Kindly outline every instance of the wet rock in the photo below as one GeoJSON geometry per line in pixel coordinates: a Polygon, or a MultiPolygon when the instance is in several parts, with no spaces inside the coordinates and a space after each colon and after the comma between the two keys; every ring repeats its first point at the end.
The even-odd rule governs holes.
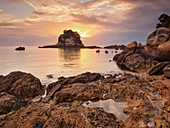
{"type": "Polygon", "coordinates": [[[58,47],[64,48],[65,47],[72,48],[70,47],[77,48],[83,48],[84,46],[82,43],[81,39],[79,38],[81,38],[79,34],[76,32],[71,31],[73,30],[64,30],[63,34],[60,35],[58,39],[58,43],[55,45],[58,47]]]}
{"type": "Polygon", "coordinates": [[[20,51],[24,51],[25,49],[25,47],[18,47],[14,50],[20,51]]]}
{"type": "Polygon", "coordinates": [[[19,72],[19,71],[17,72],[12,72],[9,74],[1,78],[0,83],[0,92],[6,92],[10,94],[15,96],[20,99],[31,98],[33,98],[41,94],[42,92],[43,85],[42,87],[40,80],[34,76],[29,73],[19,72]]]}
{"type": "Polygon", "coordinates": [[[15,111],[26,105],[26,101],[18,99],[16,97],[5,92],[1,92],[0,95],[0,115],[10,113],[8,112],[15,111]]]}

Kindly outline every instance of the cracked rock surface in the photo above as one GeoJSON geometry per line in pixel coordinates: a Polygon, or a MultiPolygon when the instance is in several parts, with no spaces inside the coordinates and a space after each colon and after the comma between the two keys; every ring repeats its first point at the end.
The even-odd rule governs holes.
{"type": "MultiPolygon", "coordinates": [[[[0,114],[0,127],[7,128],[11,127],[12,128],[16,127],[25,128],[41,128],[64,127],[120,127],[124,128],[141,127],[145,128],[148,127],[169,127],[170,96],[169,91],[170,84],[170,80],[165,78],[164,76],[151,76],[143,75],[139,76],[128,74],[127,73],[119,75],[119,77],[115,76],[110,76],[106,78],[97,73],[91,73],[87,72],[79,75],[67,78],[61,76],[58,81],[50,84],[47,88],[47,96],[40,100],[36,100],[17,110],[14,110],[6,114],[0,114]],[[88,101],[95,102],[101,100],[103,101],[108,99],[112,99],[116,102],[124,102],[125,106],[122,111],[127,115],[127,118],[123,121],[111,112],[107,112],[101,107],[91,107],[83,106],[83,102],[84,103],[88,101]]],[[[111,106],[108,104],[109,108],[111,106]]]]}

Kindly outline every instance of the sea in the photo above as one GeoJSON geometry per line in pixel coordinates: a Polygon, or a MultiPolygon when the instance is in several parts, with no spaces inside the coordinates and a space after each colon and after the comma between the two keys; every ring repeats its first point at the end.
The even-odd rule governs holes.
{"type": "Polygon", "coordinates": [[[62,76],[67,77],[74,76],[82,73],[89,72],[93,72],[100,73],[104,75],[108,74],[112,74],[124,72],[115,64],[117,63],[113,61],[113,57],[117,54],[121,52],[121,50],[109,49],[100,49],[100,53],[96,53],[96,49],[73,49],[51,48],[39,48],[36,46],[25,46],[26,50],[24,51],[17,51],[15,50],[16,46],[0,46],[0,75],[6,75],[13,71],[20,71],[30,73],[39,78],[42,84],[45,85],[49,84],[49,83],[57,81],[59,76],[60,77],[62,76]],[[52,75],[53,77],[51,78],[47,77],[47,75],[52,75]],[[105,50],[109,51],[107,52],[109,53],[105,53],[105,50]]]}

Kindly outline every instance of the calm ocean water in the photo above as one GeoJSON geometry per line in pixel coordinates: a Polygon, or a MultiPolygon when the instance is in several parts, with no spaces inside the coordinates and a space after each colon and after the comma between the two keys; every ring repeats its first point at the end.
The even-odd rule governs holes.
{"type": "Polygon", "coordinates": [[[96,53],[96,49],[40,49],[35,46],[27,46],[25,51],[15,51],[16,46],[0,46],[0,74],[2,75],[6,75],[11,72],[14,71],[22,71],[31,73],[35,76],[39,78],[43,84],[48,84],[55,81],[61,76],[66,76],[64,77],[72,76],[89,71],[90,72],[94,72],[106,74],[112,74],[122,72],[117,66],[115,62],[109,62],[109,60],[112,60],[114,55],[115,55],[115,51],[114,49],[110,49],[108,54],[105,54],[105,49],[100,49],[101,53],[96,53]],[[52,79],[45,77],[48,75],[53,75],[52,79]]]}

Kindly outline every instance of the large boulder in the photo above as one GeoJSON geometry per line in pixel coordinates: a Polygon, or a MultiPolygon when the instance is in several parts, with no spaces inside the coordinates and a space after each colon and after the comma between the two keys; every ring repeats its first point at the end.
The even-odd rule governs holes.
{"type": "Polygon", "coordinates": [[[163,27],[159,28],[153,32],[148,36],[146,44],[147,46],[156,47],[159,45],[168,41],[170,36],[170,29],[168,28],[163,27]]]}
{"type": "Polygon", "coordinates": [[[158,63],[166,61],[170,61],[170,40],[169,42],[170,36],[170,29],[168,28],[160,27],[162,28],[159,28],[149,35],[149,36],[145,45],[140,45],[142,44],[138,43],[135,41],[129,44],[121,53],[114,56],[113,60],[117,62],[118,66],[124,69],[127,69],[133,71],[140,72],[146,72],[152,75],[160,74],[160,72],[163,72],[163,68],[161,66],[157,66],[158,63]]]}
{"type": "Polygon", "coordinates": [[[26,105],[26,102],[24,100],[18,99],[14,96],[7,93],[8,92],[3,92],[1,93],[0,94],[0,116],[2,114],[6,114],[12,111],[18,110],[20,108],[26,105]]]}
{"type": "Polygon", "coordinates": [[[73,30],[64,30],[63,34],[60,35],[58,39],[58,43],[56,45],[57,47],[61,47],[62,48],[66,47],[71,48],[69,47],[73,48],[71,47],[75,48],[73,47],[78,48],[82,48],[85,46],[81,43],[83,42],[79,39],[81,38],[79,34],[76,32],[71,31],[73,30]]]}
{"type": "Polygon", "coordinates": [[[43,85],[42,87],[40,80],[31,74],[30,73],[26,73],[18,71],[15,72],[12,72],[9,74],[5,76],[1,76],[0,79],[0,92],[6,92],[10,94],[15,96],[20,99],[31,98],[33,98],[41,94],[42,92],[43,85]]]}
{"type": "Polygon", "coordinates": [[[116,55],[117,56],[114,56],[113,60],[117,62],[118,66],[123,69],[125,69],[136,72],[147,72],[147,69],[151,67],[152,65],[152,61],[155,57],[157,53],[154,48],[150,48],[143,46],[142,45],[137,43],[138,42],[133,42],[129,44],[121,53],[116,55]]]}

